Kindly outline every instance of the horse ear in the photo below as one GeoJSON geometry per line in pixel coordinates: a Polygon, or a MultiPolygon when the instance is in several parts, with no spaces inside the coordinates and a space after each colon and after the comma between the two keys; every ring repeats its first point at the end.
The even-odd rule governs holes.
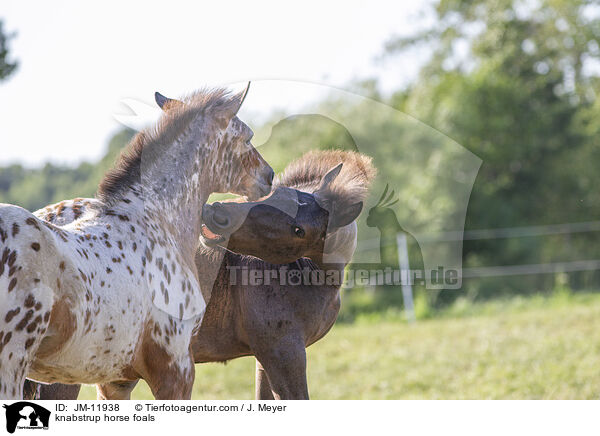
{"type": "Polygon", "coordinates": [[[337,177],[340,173],[344,163],[340,163],[335,167],[330,170],[322,179],[319,188],[314,192],[322,191],[328,188],[331,184],[337,177]]]}
{"type": "Polygon", "coordinates": [[[250,88],[251,82],[249,81],[246,87],[242,93],[238,94],[239,98],[239,104],[236,111],[236,116],[237,114],[241,108],[241,107],[245,100],[250,88]]]}
{"type": "Polygon", "coordinates": [[[249,82],[245,89],[241,92],[233,96],[230,101],[229,107],[217,116],[217,118],[219,125],[222,129],[226,129],[232,119],[236,116],[240,109],[248,93],[250,86],[250,82],[249,82]]]}
{"type": "Polygon", "coordinates": [[[320,206],[325,209],[331,212],[333,209],[333,205],[331,196],[329,190],[330,186],[339,174],[343,166],[343,163],[340,163],[323,176],[319,186],[313,193],[315,199],[320,206]]]}
{"type": "Polygon", "coordinates": [[[361,212],[363,207],[363,202],[358,202],[346,207],[344,207],[343,210],[338,210],[338,208],[334,207],[333,213],[330,217],[329,224],[329,228],[333,229],[343,227],[350,224],[357,219],[361,212]]]}
{"type": "Polygon", "coordinates": [[[168,110],[169,108],[174,107],[178,105],[183,105],[184,103],[178,100],[169,98],[165,96],[158,92],[155,92],[155,100],[158,106],[164,111],[168,110]]]}

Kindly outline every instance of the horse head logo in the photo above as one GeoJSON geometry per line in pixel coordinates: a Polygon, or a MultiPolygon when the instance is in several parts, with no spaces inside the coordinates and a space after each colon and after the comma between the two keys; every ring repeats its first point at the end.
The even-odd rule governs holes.
{"type": "Polygon", "coordinates": [[[22,427],[31,428],[42,428],[47,429],[49,425],[49,420],[51,412],[43,407],[33,403],[24,401],[20,401],[9,405],[4,405],[6,417],[6,428],[8,433],[14,433],[20,422],[22,427]]]}

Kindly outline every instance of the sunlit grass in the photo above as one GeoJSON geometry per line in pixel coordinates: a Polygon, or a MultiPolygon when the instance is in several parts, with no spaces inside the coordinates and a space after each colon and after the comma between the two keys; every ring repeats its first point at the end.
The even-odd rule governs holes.
{"type": "MultiPolygon", "coordinates": [[[[600,296],[588,294],[574,297],[560,295],[550,298],[515,299],[469,307],[463,302],[448,310],[441,319],[423,320],[411,326],[398,320],[365,320],[354,324],[338,325],[321,341],[309,348],[309,384],[311,397],[315,399],[487,399],[583,399],[600,397],[600,296]]],[[[193,398],[198,399],[253,399],[254,361],[250,357],[223,364],[198,365],[193,398]]],[[[138,399],[150,399],[151,395],[146,385],[141,382],[133,396],[138,399]]],[[[95,398],[94,387],[86,387],[79,398],[95,398]]]]}

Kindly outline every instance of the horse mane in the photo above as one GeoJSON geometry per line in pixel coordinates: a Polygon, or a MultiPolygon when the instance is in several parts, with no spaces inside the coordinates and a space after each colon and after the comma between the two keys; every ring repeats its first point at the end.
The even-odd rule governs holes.
{"type": "Polygon", "coordinates": [[[141,181],[142,155],[146,161],[153,157],[164,158],[164,147],[175,142],[190,124],[194,120],[199,116],[210,113],[217,116],[226,113],[235,113],[239,105],[239,97],[222,88],[202,89],[186,97],[182,100],[184,104],[172,104],[162,115],[156,125],[139,132],[121,152],[113,168],[106,173],[99,185],[97,198],[105,203],[109,203],[117,198],[124,190],[141,181]]]}
{"type": "Polygon", "coordinates": [[[342,170],[329,187],[328,196],[343,204],[350,205],[360,201],[364,201],[368,195],[369,187],[377,172],[372,163],[372,158],[354,151],[332,150],[324,151],[311,151],[289,164],[274,182],[274,187],[283,186],[292,188],[311,193],[317,190],[323,177],[333,168],[343,162],[342,170]]]}

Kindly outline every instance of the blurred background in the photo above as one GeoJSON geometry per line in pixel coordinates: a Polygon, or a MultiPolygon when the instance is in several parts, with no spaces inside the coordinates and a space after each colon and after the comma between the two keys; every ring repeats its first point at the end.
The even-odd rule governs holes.
{"type": "MultiPolygon", "coordinates": [[[[280,79],[317,83],[321,86],[266,86],[253,91],[241,117],[257,132],[259,150],[277,172],[309,149],[353,149],[371,155],[380,172],[360,222],[365,250],[373,256],[358,255],[350,269],[371,263],[398,268],[396,237],[384,241],[386,231],[406,234],[411,269],[423,269],[427,250],[434,251],[450,238],[458,245],[463,272],[461,289],[430,289],[418,284],[413,287],[414,309],[407,314],[401,286],[363,285],[343,289],[341,316],[330,334],[309,349],[309,385],[312,398],[597,398],[600,394],[600,231],[600,143],[600,4],[591,0],[422,0],[392,5],[381,2],[324,4],[313,2],[288,10],[274,4],[249,5],[234,3],[225,8],[176,3],[104,4],[96,9],[57,1],[32,6],[8,0],[0,9],[0,202],[18,204],[32,211],[62,199],[93,196],[100,179],[135,132],[119,123],[114,115],[130,113],[121,101],[132,98],[150,105],[155,89],[174,97],[202,86],[239,84],[245,80],[280,79]],[[365,222],[388,184],[400,201],[369,226],[365,222]],[[462,189],[435,178],[447,173],[449,180],[465,174],[462,189]],[[374,101],[390,107],[389,118],[371,109],[374,101]],[[339,89],[362,97],[353,99],[339,89]]],[[[194,398],[252,398],[253,360],[199,366],[194,398]]],[[[135,393],[141,399],[150,394],[143,385],[135,393]]],[[[94,397],[90,387],[81,396],[94,397]]]]}

